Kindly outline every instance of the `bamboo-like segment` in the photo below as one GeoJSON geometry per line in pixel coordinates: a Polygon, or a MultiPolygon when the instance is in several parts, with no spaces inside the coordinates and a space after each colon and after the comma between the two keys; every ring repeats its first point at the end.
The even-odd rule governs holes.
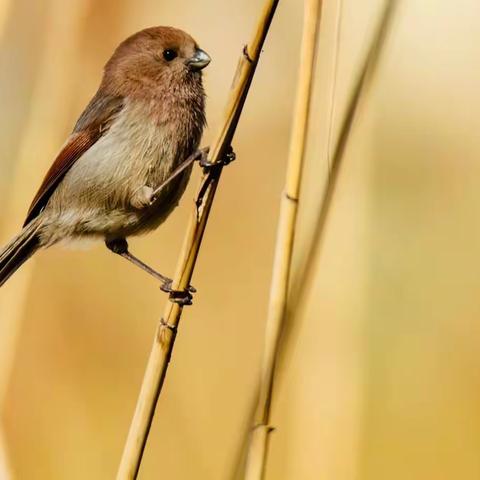
{"type": "MultiPolygon", "coordinates": [[[[232,141],[259,59],[261,51],[279,0],[266,0],[265,4],[252,40],[244,49],[238,65],[226,110],[224,121],[209,153],[209,161],[217,165],[215,169],[203,175],[201,179],[194,210],[180,256],[173,283],[173,290],[186,290],[190,284],[194,268],[222,169],[221,162],[232,141]]],[[[135,411],[126,442],[117,475],[117,480],[133,479],[137,477],[159,395],[161,391],[171,356],[183,307],[177,303],[167,302],[164,314],[157,327],[151,351],[135,411]]]]}
{"type": "MultiPolygon", "coordinates": [[[[331,159],[330,169],[320,206],[319,213],[315,226],[309,248],[303,261],[303,269],[295,283],[300,288],[291,296],[289,307],[298,315],[298,309],[302,307],[304,298],[311,290],[314,279],[315,271],[314,266],[318,264],[318,260],[328,218],[330,213],[338,179],[348,142],[351,136],[352,130],[359,112],[361,102],[365,96],[371,79],[376,70],[381,53],[392,23],[398,2],[397,0],[386,0],[378,25],[374,33],[371,44],[366,54],[354,83],[347,105],[344,117],[340,126],[339,133],[331,159]]],[[[287,330],[285,337],[290,336],[287,330]]]]}
{"type": "Polygon", "coordinates": [[[305,0],[304,23],[298,84],[285,186],[282,196],[270,295],[265,338],[264,354],[261,373],[259,398],[249,445],[245,475],[245,480],[260,480],[264,478],[268,449],[269,434],[272,429],[270,425],[270,414],[275,366],[281,334],[284,322],[294,241],[299,198],[307,138],[314,71],[317,38],[322,4],[322,0],[305,0]]]}

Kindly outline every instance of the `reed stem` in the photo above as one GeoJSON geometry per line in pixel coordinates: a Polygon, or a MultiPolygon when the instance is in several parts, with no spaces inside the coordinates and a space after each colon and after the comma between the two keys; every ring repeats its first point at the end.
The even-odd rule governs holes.
{"type": "MultiPolygon", "coordinates": [[[[243,50],[236,72],[225,114],[224,121],[210,150],[208,161],[218,165],[202,176],[193,213],[180,256],[173,284],[173,289],[183,291],[190,285],[192,276],[218,183],[222,172],[222,161],[230,146],[254,75],[261,51],[279,0],[266,0],[265,4],[252,40],[243,50]]],[[[152,348],[132,421],[117,474],[117,480],[133,479],[137,477],[158,399],[161,392],[173,349],[183,306],[173,302],[167,302],[164,314],[156,329],[152,348]]]]}
{"type": "Polygon", "coordinates": [[[259,398],[249,443],[245,476],[245,480],[260,480],[264,478],[268,451],[269,435],[271,431],[270,418],[272,395],[275,367],[279,344],[284,322],[289,284],[291,261],[292,257],[302,173],[307,140],[318,31],[322,4],[322,0],[306,0],[304,7],[304,25],[302,41],[296,104],[295,108],[285,186],[281,199],[280,217],[278,228],[266,329],[264,352],[261,372],[259,398]]]}

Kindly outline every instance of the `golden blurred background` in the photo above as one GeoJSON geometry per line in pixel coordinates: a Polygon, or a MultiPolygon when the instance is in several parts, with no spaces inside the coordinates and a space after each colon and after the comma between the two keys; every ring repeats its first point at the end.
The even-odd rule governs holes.
{"type": "MultiPolygon", "coordinates": [[[[480,280],[476,270],[480,236],[479,187],[480,68],[480,4],[475,0],[402,0],[396,10],[375,71],[370,78],[344,156],[333,203],[315,265],[313,287],[303,293],[289,331],[274,397],[269,480],[396,480],[480,479],[480,299],[480,280]]],[[[285,173],[303,13],[301,0],[281,0],[234,144],[238,160],[225,170],[193,281],[198,290],[193,306],[186,309],[140,473],[141,479],[220,480],[233,478],[251,412],[261,355],[280,194],[285,173]]],[[[153,281],[99,245],[91,251],[47,250],[28,263],[0,292],[0,406],[3,412],[0,445],[0,479],[113,479],[133,412],[156,324],[166,298],[153,281]]],[[[173,25],[189,31],[214,60],[205,72],[209,127],[202,142],[207,146],[221,117],[241,47],[248,39],[263,4],[262,0],[225,1],[81,0],[0,0],[0,199],[0,243],[5,243],[16,233],[42,176],[99,83],[102,67],[116,45],[130,33],[151,25],[173,25]]],[[[302,291],[301,264],[309,247],[345,107],[384,5],[382,0],[325,0],[319,38],[316,86],[296,248],[293,288],[302,291]]],[[[175,214],[156,233],[131,241],[133,251],[165,273],[173,274],[191,207],[198,171],[175,214]]]]}

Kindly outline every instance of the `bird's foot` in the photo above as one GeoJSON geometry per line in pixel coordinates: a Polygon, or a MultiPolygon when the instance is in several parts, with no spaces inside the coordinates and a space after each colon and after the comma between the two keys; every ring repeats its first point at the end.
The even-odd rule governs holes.
{"type": "Polygon", "coordinates": [[[199,164],[204,170],[206,172],[215,167],[228,165],[236,159],[236,155],[231,146],[229,146],[219,162],[212,163],[208,158],[209,149],[203,149],[199,151],[199,164]]]}
{"type": "Polygon", "coordinates": [[[170,278],[161,285],[160,289],[165,292],[169,294],[169,300],[182,306],[192,305],[193,295],[196,291],[195,287],[190,286],[185,290],[174,290],[172,287],[173,282],[170,278]]]}
{"type": "Polygon", "coordinates": [[[224,166],[228,165],[234,161],[236,160],[236,154],[231,145],[227,148],[227,149],[222,159],[222,162],[224,166]]]}
{"type": "Polygon", "coordinates": [[[198,149],[195,154],[194,160],[200,162],[198,163],[202,166],[206,163],[208,163],[208,156],[210,149],[210,147],[203,147],[205,148],[198,149]]]}

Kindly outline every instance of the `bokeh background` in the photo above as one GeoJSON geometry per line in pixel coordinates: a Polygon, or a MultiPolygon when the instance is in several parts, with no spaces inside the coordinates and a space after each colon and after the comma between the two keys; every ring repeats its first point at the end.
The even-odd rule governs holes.
{"type": "MultiPolygon", "coordinates": [[[[384,5],[381,0],[334,0],[325,2],[320,31],[315,94],[294,265],[294,291],[299,292],[280,365],[273,410],[273,433],[267,478],[271,480],[381,480],[480,479],[480,284],[478,251],[480,238],[480,137],[477,130],[480,123],[480,4],[475,0],[402,0],[397,8],[375,71],[369,79],[349,138],[324,236],[312,263],[313,281],[304,286],[301,266],[310,248],[321,199],[346,105],[384,5]]],[[[159,405],[139,478],[221,480],[234,478],[252,408],[261,355],[279,199],[286,165],[303,12],[301,0],[281,0],[234,144],[239,160],[225,170],[193,281],[198,290],[194,305],[185,310],[165,387],[159,405]]],[[[114,479],[156,325],[166,299],[153,281],[99,245],[89,252],[54,249],[42,252],[0,290],[0,441],[1,479],[114,479]]],[[[206,73],[209,127],[202,142],[207,146],[220,120],[240,51],[248,40],[262,6],[262,0],[227,1],[223,0],[0,0],[0,242],[4,243],[18,230],[38,183],[98,84],[102,68],[116,44],[134,31],[156,24],[170,24],[188,30],[214,58],[206,73]]],[[[133,251],[166,273],[173,273],[195,192],[197,171],[179,208],[158,232],[131,242],[133,251]]]]}

